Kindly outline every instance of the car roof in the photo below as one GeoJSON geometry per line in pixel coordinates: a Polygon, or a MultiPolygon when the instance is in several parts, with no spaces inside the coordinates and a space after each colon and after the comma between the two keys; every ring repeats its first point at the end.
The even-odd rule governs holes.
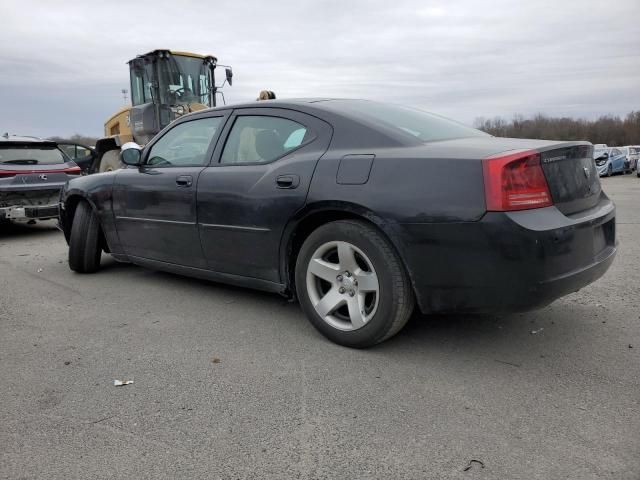
{"type": "Polygon", "coordinates": [[[261,101],[243,102],[218,106],[217,109],[234,108],[268,108],[292,106],[308,106],[308,105],[332,100],[336,100],[336,98],[301,98],[279,99],[261,101]]]}
{"type": "Polygon", "coordinates": [[[6,133],[0,136],[0,142],[25,143],[55,143],[55,142],[37,137],[31,136],[26,136],[10,135],[6,133]]]}

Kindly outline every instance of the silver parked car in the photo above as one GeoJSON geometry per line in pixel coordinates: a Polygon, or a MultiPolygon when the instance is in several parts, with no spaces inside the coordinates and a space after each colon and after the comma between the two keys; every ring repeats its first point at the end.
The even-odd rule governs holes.
{"type": "Polygon", "coordinates": [[[626,157],[626,162],[627,160],[629,166],[629,170],[632,171],[637,170],[638,165],[638,161],[640,154],[640,146],[636,145],[632,145],[630,146],[618,147],[626,157]]]}

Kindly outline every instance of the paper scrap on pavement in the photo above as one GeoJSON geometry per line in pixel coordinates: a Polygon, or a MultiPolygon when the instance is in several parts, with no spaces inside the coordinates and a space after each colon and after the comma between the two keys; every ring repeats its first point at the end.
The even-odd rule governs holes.
{"type": "Polygon", "coordinates": [[[123,386],[131,384],[135,383],[134,382],[133,380],[116,380],[118,379],[114,380],[114,386],[123,386]]]}

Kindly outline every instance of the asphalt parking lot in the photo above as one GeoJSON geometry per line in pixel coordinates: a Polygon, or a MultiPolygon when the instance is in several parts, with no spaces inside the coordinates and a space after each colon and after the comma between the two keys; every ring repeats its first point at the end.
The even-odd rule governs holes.
{"type": "Polygon", "coordinates": [[[320,479],[640,479],[640,179],[630,175],[603,179],[604,188],[618,205],[619,254],[611,270],[600,281],[537,312],[499,317],[414,317],[402,334],[375,348],[359,352],[334,345],[316,333],[297,307],[280,297],[147,270],[103,258],[103,271],[93,275],[74,275],[66,265],[67,246],[52,222],[11,228],[0,233],[0,478],[97,478],[320,479]],[[115,380],[133,379],[135,383],[115,388],[115,380]]]}

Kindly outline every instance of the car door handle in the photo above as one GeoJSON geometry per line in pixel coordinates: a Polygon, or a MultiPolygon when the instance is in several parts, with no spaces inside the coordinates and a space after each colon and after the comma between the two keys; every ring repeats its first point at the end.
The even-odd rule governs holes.
{"type": "Polygon", "coordinates": [[[276,180],[277,188],[286,189],[296,189],[299,184],[300,179],[298,175],[293,175],[287,174],[289,175],[282,175],[278,176],[276,180]]]}
{"type": "Polygon", "coordinates": [[[181,175],[176,178],[176,185],[179,187],[183,187],[183,188],[192,186],[193,180],[192,176],[188,175],[181,175]]]}

